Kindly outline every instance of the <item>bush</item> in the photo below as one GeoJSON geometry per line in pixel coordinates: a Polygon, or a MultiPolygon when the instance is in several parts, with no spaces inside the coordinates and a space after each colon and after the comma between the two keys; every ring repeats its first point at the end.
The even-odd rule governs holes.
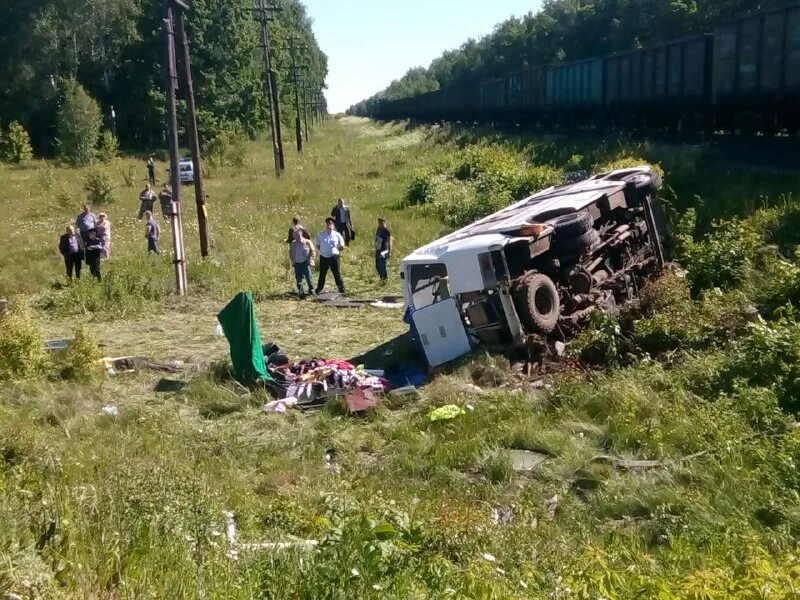
{"type": "Polygon", "coordinates": [[[7,162],[16,163],[33,159],[33,153],[28,133],[19,122],[15,121],[10,124],[8,131],[5,133],[0,132],[0,160],[7,162]]]}
{"type": "Polygon", "coordinates": [[[83,165],[90,164],[97,156],[97,148],[102,126],[102,114],[97,103],[75,79],[64,81],[64,92],[57,116],[57,142],[59,154],[66,162],[76,165],[83,165]]]}
{"type": "Polygon", "coordinates": [[[51,192],[55,186],[55,173],[53,168],[49,162],[45,162],[43,161],[37,171],[37,179],[42,192],[51,192]]]}
{"type": "Polygon", "coordinates": [[[101,206],[113,204],[117,200],[116,187],[109,175],[100,169],[91,169],[87,174],[85,178],[83,188],[87,195],[87,202],[92,205],[101,206]]]}
{"type": "Polygon", "coordinates": [[[215,167],[221,167],[230,166],[239,168],[244,166],[245,160],[245,141],[243,136],[235,129],[223,129],[216,134],[207,145],[205,150],[207,159],[210,164],[215,167]]]}
{"type": "MultiPolygon", "coordinates": [[[[678,246],[682,261],[687,270],[687,277],[693,293],[703,289],[740,284],[748,271],[752,267],[758,251],[763,242],[762,233],[745,221],[735,219],[715,223],[711,233],[698,242],[693,241],[685,230],[681,235],[678,246]]],[[[693,212],[688,210],[686,220],[690,220],[693,212]]]]}
{"type": "Polygon", "coordinates": [[[133,166],[129,166],[127,170],[128,171],[120,170],[121,175],[123,179],[124,185],[127,188],[133,188],[136,183],[136,171],[133,166]]]}
{"type": "Polygon", "coordinates": [[[109,163],[113,161],[118,157],[119,151],[119,144],[117,139],[109,130],[104,130],[101,134],[99,140],[97,152],[97,156],[100,161],[104,163],[109,163]]]}
{"type": "Polygon", "coordinates": [[[79,380],[91,380],[98,376],[100,372],[98,361],[102,358],[96,339],[92,331],[84,325],[80,325],[76,330],[73,340],[67,348],[64,354],[65,367],[64,372],[67,378],[79,380]]]}
{"type": "Polygon", "coordinates": [[[47,357],[44,347],[44,334],[31,315],[24,298],[17,297],[10,300],[8,308],[0,317],[0,380],[16,380],[27,379],[43,371],[47,363],[47,357]]]}

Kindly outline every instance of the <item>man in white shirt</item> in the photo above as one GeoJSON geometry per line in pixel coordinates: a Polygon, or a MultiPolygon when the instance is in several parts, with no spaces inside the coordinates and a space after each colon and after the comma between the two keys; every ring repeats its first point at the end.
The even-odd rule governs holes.
{"type": "Polygon", "coordinates": [[[320,269],[318,281],[316,289],[316,294],[321,293],[324,288],[328,270],[332,271],[335,282],[340,293],[345,294],[345,290],[340,271],[340,255],[345,246],[345,241],[343,237],[335,228],[335,222],[334,218],[330,217],[325,220],[326,226],[324,231],[318,234],[316,241],[316,246],[320,253],[320,269]]]}

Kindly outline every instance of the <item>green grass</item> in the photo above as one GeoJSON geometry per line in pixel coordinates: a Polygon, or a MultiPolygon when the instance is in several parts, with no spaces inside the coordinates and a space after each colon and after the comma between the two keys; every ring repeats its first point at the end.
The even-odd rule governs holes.
{"type": "MultiPolygon", "coordinates": [[[[0,593],[27,598],[533,598],[786,599],[800,596],[798,533],[800,529],[800,432],[781,429],[796,416],[800,318],[786,303],[798,297],[798,266],[790,233],[798,210],[788,201],[773,212],[744,210],[753,188],[788,193],[798,178],[787,174],[784,188],[756,169],[743,171],[720,192],[741,194],[727,214],[751,215],[743,224],[727,225],[688,244],[688,280],[669,276],[645,294],[640,312],[594,326],[581,343],[602,350],[600,367],[552,376],[541,390],[516,377],[506,359],[479,354],[435,378],[414,397],[388,398],[365,418],[348,417],[334,404],[317,413],[264,414],[262,393],[246,396],[225,377],[227,345],[213,334],[216,313],[235,291],[253,290],[263,336],[277,341],[292,357],[360,355],[405,331],[400,310],[334,310],[291,299],[284,238],[290,217],[298,213],[315,230],[338,196],[349,198],[360,236],[345,256],[345,283],[358,296],[400,291],[399,280],[380,288],[371,262],[374,217],[386,215],[399,244],[395,259],[440,233],[444,227],[415,208],[398,209],[415,171],[455,153],[440,134],[348,118],[327,123],[315,133],[304,157],[291,160],[286,178],[275,182],[264,144],[250,143],[244,169],[215,171],[208,180],[214,252],[208,262],[199,261],[190,201],[186,203],[191,295],[179,300],[170,294],[171,269],[167,259],[147,259],[136,212],[137,189],[123,188],[118,203],[108,209],[114,224],[113,259],[104,265],[107,283],[54,288],[62,273],[55,245],[61,227],[77,210],[82,172],[43,164],[0,168],[5,185],[0,194],[12,225],[0,244],[0,292],[27,292],[45,337],[72,336],[80,324],[88,324],[105,356],[140,355],[186,363],[182,391],[160,395],[152,390],[163,374],[148,371],[79,381],[63,380],[54,365],[0,387],[0,593]],[[241,542],[319,539],[316,551],[228,551],[223,511],[234,511],[241,542]],[[531,474],[513,471],[509,450],[531,450],[549,455],[531,474]],[[618,470],[598,456],[662,460],[655,469],[618,470]],[[453,421],[430,422],[430,411],[451,402],[469,408],[453,421]],[[729,255],[746,267],[720,282],[706,283],[729,255]],[[740,244],[729,232],[737,227],[751,227],[759,240],[740,244]],[[74,205],[62,206],[55,200],[61,187],[70,191],[74,205]],[[781,256],[762,251],[764,238],[781,246],[781,256]],[[512,515],[509,522],[495,523],[496,511],[512,515]],[[749,305],[761,311],[765,321],[754,319],[749,305]],[[323,457],[334,448],[333,465],[323,457]]],[[[666,179],[686,205],[693,204],[686,172],[667,169],[666,179]]],[[[664,163],[693,156],[686,148],[666,147],[664,163]]],[[[144,166],[126,158],[118,169],[144,166]]]]}

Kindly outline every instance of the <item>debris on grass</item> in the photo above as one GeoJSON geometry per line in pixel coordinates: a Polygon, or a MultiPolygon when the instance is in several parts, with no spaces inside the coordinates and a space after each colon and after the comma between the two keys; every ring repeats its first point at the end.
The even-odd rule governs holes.
{"type": "Polygon", "coordinates": [[[521,472],[531,472],[545,462],[549,457],[545,454],[526,450],[512,449],[509,453],[514,471],[521,472]]]}
{"type": "Polygon", "coordinates": [[[453,404],[449,404],[440,407],[432,411],[429,417],[431,422],[450,420],[460,417],[462,415],[466,414],[466,411],[461,407],[453,404]]]}

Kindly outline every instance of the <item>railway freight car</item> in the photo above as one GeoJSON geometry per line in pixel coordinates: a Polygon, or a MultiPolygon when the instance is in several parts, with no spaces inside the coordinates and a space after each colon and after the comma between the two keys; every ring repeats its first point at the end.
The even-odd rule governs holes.
{"type": "Polygon", "coordinates": [[[508,112],[511,119],[516,122],[527,122],[540,123],[541,113],[545,99],[545,68],[541,66],[527,66],[522,69],[513,72],[507,77],[508,95],[508,112]]]}
{"type": "Polygon", "coordinates": [[[655,47],[612,55],[604,58],[605,84],[604,96],[605,118],[609,124],[632,129],[663,128],[682,130],[697,130],[709,127],[712,121],[711,109],[711,84],[713,35],[702,35],[680,39],[655,47]]]}
{"type": "Polygon", "coordinates": [[[778,131],[787,131],[794,136],[800,129],[800,3],[745,17],[719,25],[714,33],[683,38],[654,47],[549,66],[529,66],[502,77],[462,86],[457,91],[443,90],[407,99],[377,103],[371,116],[381,119],[398,118],[526,123],[561,126],[617,127],[631,129],[665,129],[684,132],[717,131],[772,134],[778,131]]]}
{"type": "Polygon", "coordinates": [[[549,66],[545,68],[545,107],[549,119],[564,123],[575,122],[591,122],[601,118],[604,101],[604,64],[602,58],[593,58],[584,60],[549,66]]]}
{"type": "Polygon", "coordinates": [[[795,133],[800,125],[800,4],[747,17],[718,25],[714,38],[713,99],[718,127],[748,131],[760,130],[768,133],[785,128],[795,133]]]}

